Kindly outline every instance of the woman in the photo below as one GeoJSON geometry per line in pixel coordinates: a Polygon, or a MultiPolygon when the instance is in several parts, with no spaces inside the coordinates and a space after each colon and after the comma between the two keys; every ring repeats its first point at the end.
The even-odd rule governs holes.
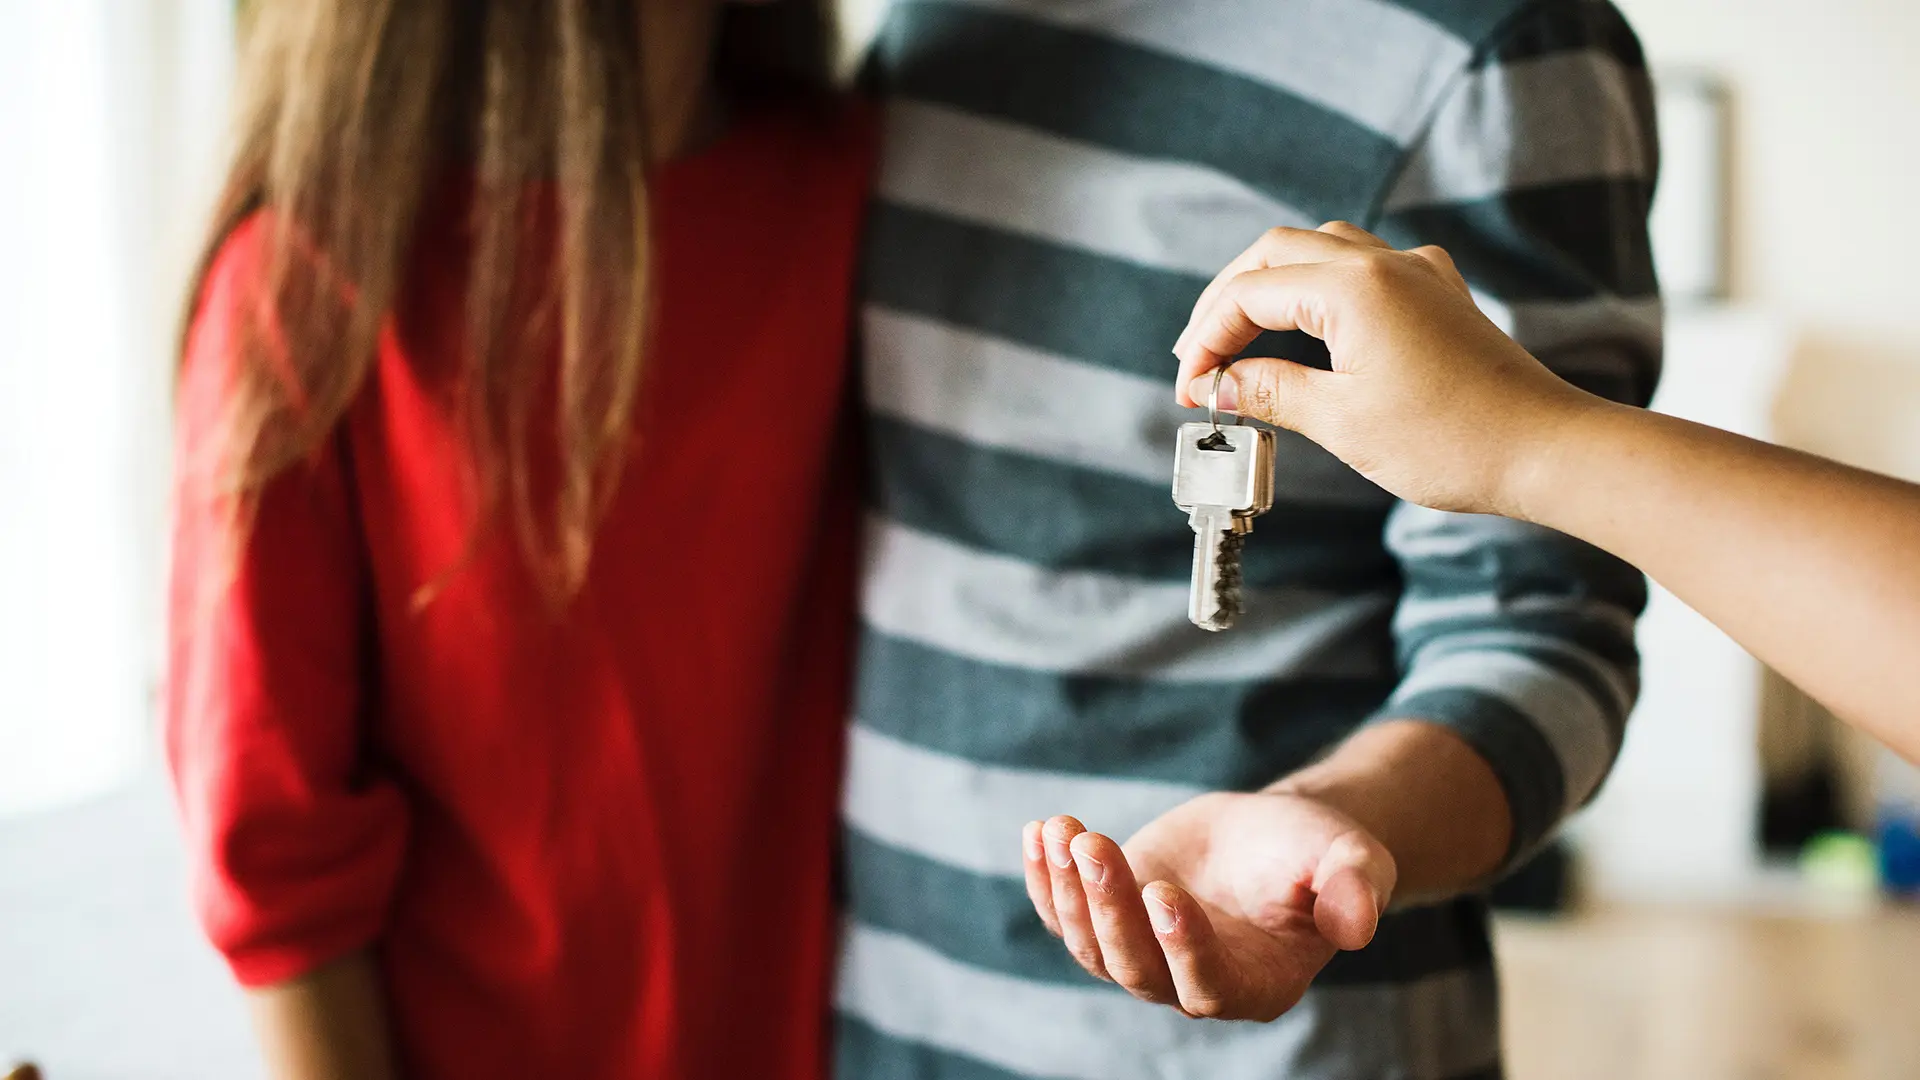
{"type": "MultiPolygon", "coordinates": [[[[1443,510],[1510,515],[1569,533],[1634,563],[1842,718],[1920,760],[1920,486],[1595,397],[1562,382],[1479,313],[1448,255],[1437,247],[1402,253],[1355,226],[1335,222],[1316,231],[1275,229],[1226,268],[1202,294],[1174,351],[1180,362],[1176,398],[1189,407],[1217,392],[1216,404],[1305,434],[1398,497],[1443,510]],[[1331,372],[1275,358],[1231,359],[1264,329],[1305,331],[1328,344],[1331,372]]],[[[1219,1015],[1237,1015],[1269,998],[1284,981],[1235,952],[1196,902],[1231,893],[1236,910],[1304,911],[1326,932],[1350,925],[1359,902],[1330,888],[1326,872],[1274,896],[1260,870],[1284,841],[1258,813],[1240,813],[1236,832],[1213,831],[1186,883],[1136,880],[1124,848],[1062,816],[1046,826],[1073,839],[1065,867],[1029,853],[1025,863],[1034,905],[1053,932],[1099,942],[1088,970],[1150,1001],[1209,1002],[1219,1015]],[[1112,867],[1104,883],[1082,881],[1080,859],[1112,867]]],[[[1386,863],[1380,895],[1392,893],[1392,866],[1386,863]]]]}
{"type": "Polygon", "coordinates": [[[850,618],[853,493],[840,443],[852,258],[869,169],[868,123],[827,95],[823,9],[799,0],[731,10],[711,0],[264,0],[249,26],[238,149],[195,292],[181,355],[167,738],[202,922],[249,992],[276,1076],[818,1077],[823,1072],[831,918],[829,875],[850,618]]]}

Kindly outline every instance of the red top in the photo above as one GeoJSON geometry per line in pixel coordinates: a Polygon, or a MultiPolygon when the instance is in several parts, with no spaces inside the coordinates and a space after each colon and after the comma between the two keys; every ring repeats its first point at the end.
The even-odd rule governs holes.
{"type": "Polygon", "coordinates": [[[831,932],[830,870],[851,635],[856,489],[842,428],[853,258],[871,160],[865,121],[747,120],[713,149],[665,168],[653,188],[656,300],[648,377],[632,452],[581,594],[563,618],[541,599],[508,528],[493,528],[433,602],[416,611],[414,593],[467,553],[466,460],[441,373],[457,365],[463,286],[457,212],[427,226],[420,259],[381,339],[375,370],[323,456],[271,484],[236,569],[229,566],[204,462],[223,408],[243,301],[264,271],[261,222],[243,224],[221,251],[203,293],[180,388],[167,739],[204,927],[245,985],[276,983],[371,943],[381,962],[408,1077],[816,1078],[824,1072],[831,932]]]}

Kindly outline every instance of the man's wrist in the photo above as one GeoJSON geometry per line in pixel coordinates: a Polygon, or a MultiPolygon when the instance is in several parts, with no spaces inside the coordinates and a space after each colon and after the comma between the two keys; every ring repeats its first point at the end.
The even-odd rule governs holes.
{"type": "Polygon", "coordinates": [[[1388,848],[1400,870],[1400,894],[1419,896],[1449,895],[1479,885],[1501,868],[1510,846],[1514,826],[1506,794],[1490,764],[1470,744],[1445,726],[1417,719],[1393,719],[1368,724],[1322,759],[1268,786],[1268,792],[1312,799],[1351,817],[1388,848]]]}

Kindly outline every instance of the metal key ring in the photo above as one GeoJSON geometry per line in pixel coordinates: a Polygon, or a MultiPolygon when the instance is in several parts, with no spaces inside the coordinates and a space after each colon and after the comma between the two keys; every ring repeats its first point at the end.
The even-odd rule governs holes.
{"type": "MultiPolygon", "coordinates": [[[[1226,372],[1229,365],[1222,365],[1216,368],[1214,377],[1210,389],[1207,404],[1209,419],[1215,433],[1219,433],[1221,425],[1218,418],[1219,414],[1217,402],[1220,383],[1226,372]]],[[[1235,413],[1235,424],[1239,424],[1239,416],[1235,413]]]]}

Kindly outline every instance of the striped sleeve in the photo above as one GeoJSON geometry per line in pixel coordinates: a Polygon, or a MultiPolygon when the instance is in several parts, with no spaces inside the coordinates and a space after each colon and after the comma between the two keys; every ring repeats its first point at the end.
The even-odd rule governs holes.
{"type": "MultiPolygon", "coordinates": [[[[1645,405],[1659,374],[1662,320],[1646,225],[1658,162],[1650,85],[1635,35],[1609,3],[1554,0],[1534,5],[1481,48],[1442,100],[1382,200],[1376,230],[1400,247],[1437,242],[1450,250],[1487,312],[1563,378],[1608,398],[1645,405]]],[[[1389,518],[1386,544],[1401,564],[1406,586],[1394,623],[1403,679],[1381,715],[1431,720],[1460,733],[1488,759],[1506,790],[1515,822],[1511,858],[1524,858],[1570,812],[1592,797],[1616,758],[1639,682],[1632,627],[1646,600],[1644,577],[1616,559],[1561,534],[1500,518],[1443,513],[1403,504],[1389,518]]]]}

